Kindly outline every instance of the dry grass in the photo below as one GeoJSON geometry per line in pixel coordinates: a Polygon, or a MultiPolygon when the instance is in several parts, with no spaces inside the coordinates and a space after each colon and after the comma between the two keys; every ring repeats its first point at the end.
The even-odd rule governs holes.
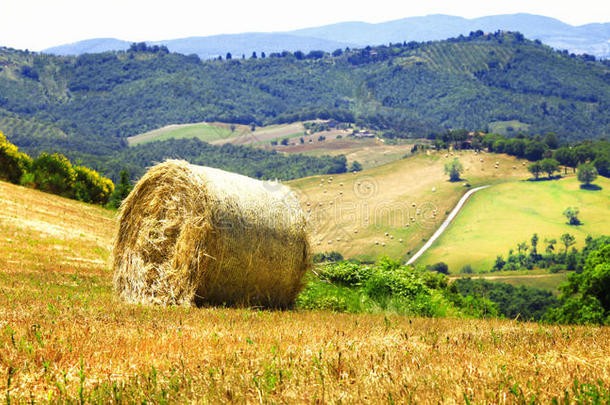
{"type": "Polygon", "coordinates": [[[563,398],[576,381],[583,383],[610,382],[610,327],[555,327],[496,320],[430,319],[308,312],[215,308],[148,307],[121,303],[112,294],[110,265],[96,263],[108,256],[115,225],[108,211],[0,182],[2,205],[9,201],[22,208],[0,211],[0,270],[0,393],[9,399],[19,400],[122,402],[165,402],[366,403],[463,403],[466,396],[473,403],[512,403],[533,399],[546,404],[554,397],[563,398]],[[66,230],[61,235],[39,231],[43,228],[66,230]],[[80,258],[65,265],[68,256],[80,258]]]}
{"type": "Polygon", "coordinates": [[[146,308],[119,304],[109,297],[109,285],[82,278],[71,285],[54,286],[62,280],[51,275],[38,286],[26,279],[12,280],[19,292],[6,290],[0,300],[5,310],[0,338],[2,360],[0,390],[7,392],[7,375],[12,372],[10,395],[24,399],[78,397],[82,379],[84,397],[99,396],[107,401],[120,395],[129,401],[147,398],[159,401],[164,394],[169,401],[238,402],[390,402],[463,402],[464,395],[476,402],[517,402],[520,396],[546,402],[570,388],[574,381],[591,383],[610,380],[610,328],[546,327],[509,321],[493,321],[446,319],[416,319],[324,313],[273,312],[227,309],[146,308]]]}

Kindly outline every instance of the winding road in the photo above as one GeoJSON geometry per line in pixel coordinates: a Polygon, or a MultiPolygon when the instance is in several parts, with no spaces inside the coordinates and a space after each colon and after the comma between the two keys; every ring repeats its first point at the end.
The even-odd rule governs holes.
{"type": "Polygon", "coordinates": [[[465,203],[470,196],[476,192],[483,189],[490,187],[490,185],[486,185],[471,189],[462,197],[454,208],[449,215],[442,224],[420,250],[415,253],[407,262],[407,264],[411,264],[415,262],[436,240],[446,229],[458,213],[465,203]]]}

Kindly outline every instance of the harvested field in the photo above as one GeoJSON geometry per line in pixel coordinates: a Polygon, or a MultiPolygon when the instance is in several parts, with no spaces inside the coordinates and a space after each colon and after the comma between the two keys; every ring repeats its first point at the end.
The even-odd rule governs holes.
{"type": "Polygon", "coordinates": [[[610,327],[551,326],[505,320],[433,319],[377,315],[336,314],[318,311],[263,311],[256,309],[158,307],[124,304],[113,294],[111,265],[108,260],[116,225],[113,212],[58,197],[0,182],[0,199],[5,209],[0,214],[0,391],[7,402],[166,402],[363,403],[469,403],[578,402],[610,401],[610,327]],[[45,232],[41,229],[61,229],[61,233],[45,232]]]}

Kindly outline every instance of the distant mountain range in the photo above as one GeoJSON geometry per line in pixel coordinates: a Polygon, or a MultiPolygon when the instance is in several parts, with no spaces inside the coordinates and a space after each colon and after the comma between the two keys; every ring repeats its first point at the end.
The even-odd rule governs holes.
{"type": "MultiPolygon", "coordinates": [[[[149,42],[149,44],[166,45],[171,51],[186,54],[196,54],[203,59],[213,58],[231,52],[233,57],[250,56],[254,50],[259,54],[263,52],[300,51],[323,50],[329,52],[339,48],[385,44],[391,42],[440,40],[461,35],[467,35],[472,31],[494,32],[498,30],[520,31],[529,39],[537,39],[557,49],[566,49],[572,53],[586,53],[601,58],[610,58],[610,23],[595,23],[578,26],[573,26],[549,17],[522,13],[518,14],[489,16],[471,19],[446,15],[431,15],[420,17],[412,17],[374,24],[362,22],[347,22],[286,32],[268,33],[250,33],[195,37],[149,42]]],[[[95,53],[112,50],[124,50],[129,48],[131,42],[110,38],[96,38],[46,49],[42,52],[60,55],[77,55],[85,53],[95,53]]]]}
{"type": "MultiPolygon", "coordinates": [[[[336,41],[286,33],[244,33],[242,34],[229,34],[201,37],[192,37],[160,41],[147,41],[148,45],[166,45],[170,51],[187,55],[196,54],[203,59],[215,58],[219,56],[225,57],[227,52],[231,53],[233,57],[251,57],[253,50],[259,55],[263,52],[269,53],[287,50],[292,51],[300,50],[306,52],[313,50],[323,50],[329,52],[339,48],[358,46],[354,43],[336,41]]],[[[78,55],[88,53],[98,53],[106,51],[114,51],[127,50],[133,42],[109,38],[99,38],[86,40],[46,49],[42,52],[65,56],[78,55]]]]}

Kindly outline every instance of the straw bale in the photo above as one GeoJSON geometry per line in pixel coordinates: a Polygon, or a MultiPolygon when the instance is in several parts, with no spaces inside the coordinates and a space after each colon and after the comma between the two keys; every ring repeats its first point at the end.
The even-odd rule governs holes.
{"type": "Polygon", "coordinates": [[[228,305],[278,307],[282,308],[291,306],[302,288],[302,279],[310,264],[310,249],[305,227],[305,217],[297,201],[286,186],[276,183],[263,182],[217,169],[192,165],[184,161],[169,160],[152,168],[143,176],[123,203],[120,210],[119,227],[113,251],[114,287],[121,299],[133,303],[151,303],[163,305],[228,305]]]}

